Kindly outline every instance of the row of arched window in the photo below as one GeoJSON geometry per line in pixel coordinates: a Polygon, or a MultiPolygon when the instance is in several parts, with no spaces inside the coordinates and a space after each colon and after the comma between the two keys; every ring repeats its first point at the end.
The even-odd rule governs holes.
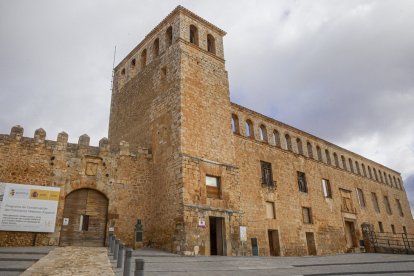
{"type": "MultiPolygon", "coordinates": [[[[198,28],[194,25],[190,25],[189,32],[189,42],[198,46],[199,46],[199,35],[198,28]]],[[[216,45],[214,36],[208,33],[206,38],[207,42],[207,51],[216,54],[216,45]]],[[[166,48],[172,45],[173,39],[173,31],[172,26],[169,26],[166,31],[164,36],[166,48]]],[[[156,38],[152,44],[151,50],[153,59],[159,56],[160,52],[160,38],[156,38]]],[[[139,57],[139,68],[142,70],[147,64],[147,49],[143,49],[139,57]]],[[[137,65],[137,61],[136,58],[132,58],[130,62],[129,69],[135,69],[137,65]]],[[[126,68],[121,69],[121,75],[126,75],[126,68]]]]}
{"type": "MultiPolygon", "coordinates": [[[[384,171],[371,167],[350,158],[346,159],[344,155],[339,155],[335,152],[331,155],[330,151],[326,149],[323,151],[319,145],[315,145],[316,152],[314,152],[314,147],[310,141],[306,141],[306,148],[303,144],[302,139],[298,137],[294,139],[286,132],[283,137],[285,143],[284,145],[284,149],[289,151],[294,152],[293,143],[296,143],[297,154],[303,155],[335,167],[344,169],[353,173],[376,181],[399,189],[402,189],[401,181],[399,177],[392,176],[384,171]],[[324,161],[323,154],[326,156],[324,161]]],[[[271,143],[277,147],[282,148],[281,135],[277,129],[273,129],[271,140],[269,140],[266,126],[262,123],[259,127],[259,140],[266,143],[271,143]]],[[[252,120],[248,119],[245,122],[245,135],[255,140],[254,126],[252,120]]],[[[240,134],[240,125],[238,117],[236,114],[232,114],[232,129],[235,134],[240,134]]]]}
{"type": "MultiPolygon", "coordinates": [[[[160,52],[160,38],[157,37],[153,42],[152,45],[151,50],[153,59],[154,59],[159,56],[160,52]]],[[[172,26],[169,26],[166,31],[165,34],[165,38],[164,36],[165,42],[166,48],[167,48],[172,45],[173,37],[173,33],[172,26]]],[[[139,68],[142,70],[147,64],[147,58],[148,54],[146,48],[143,48],[139,57],[139,68]]],[[[135,57],[131,59],[130,63],[129,68],[134,69],[135,69],[137,65],[137,61],[135,57]]],[[[124,67],[121,71],[121,75],[125,75],[126,74],[126,70],[124,67]]]]}

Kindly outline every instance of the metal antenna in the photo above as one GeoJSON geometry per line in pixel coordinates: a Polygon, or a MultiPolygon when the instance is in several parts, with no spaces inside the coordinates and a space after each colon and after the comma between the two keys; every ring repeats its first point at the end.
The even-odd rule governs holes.
{"type": "Polygon", "coordinates": [[[114,52],[113,63],[112,75],[111,84],[111,92],[113,92],[114,78],[114,72],[115,74],[114,69],[116,54],[116,44],[115,46],[114,52]]]}

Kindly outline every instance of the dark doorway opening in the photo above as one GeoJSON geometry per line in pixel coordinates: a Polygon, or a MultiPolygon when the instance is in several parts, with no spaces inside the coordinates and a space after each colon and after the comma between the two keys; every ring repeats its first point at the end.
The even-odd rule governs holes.
{"type": "Polygon", "coordinates": [[[357,242],[356,239],[355,229],[354,222],[352,221],[345,221],[345,232],[347,248],[350,249],[356,247],[357,242]]]}
{"type": "Polygon", "coordinates": [[[224,222],[224,218],[216,217],[209,217],[210,233],[210,255],[220,255],[224,256],[225,254],[224,242],[225,238],[224,233],[225,235],[224,222]]]}
{"type": "Polygon", "coordinates": [[[313,232],[306,232],[306,238],[308,250],[308,255],[317,255],[316,248],[316,246],[314,234],[313,232]]]}
{"type": "Polygon", "coordinates": [[[280,250],[279,237],[278,230],[268,230],[269,247],[270,255],[271,256],[280,256],[280,250]]]}

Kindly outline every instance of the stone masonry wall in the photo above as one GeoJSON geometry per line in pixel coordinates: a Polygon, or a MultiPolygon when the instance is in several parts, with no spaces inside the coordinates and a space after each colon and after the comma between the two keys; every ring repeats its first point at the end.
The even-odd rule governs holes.
{"type": "MultiPolygon", "coordinates": [[[[46,134],[42,129],[37,130],[34,138],[23,137],[23,129],[17,126],[13,128],[10,135],[0,135],[0,182],[59,187],[61,188],[55,231],[54,233],[40,233],[0,231],[0,246],[58,245],[62,220],[65,198],[70,192],[83,188],[95,189],[104,194],[109,199],[107,230],[110,226],[115,228],[115,234],[124,241],[127,245],[132,246],[134,241],[134,225],[138,218],[148,221],[151,214],[150,195],[147,188],[152,181],[150,155],[147,150],[141,148],[135,153],[130,153],[128,143],[122,142],[120,146],[120,151],[112,152],[106,139],[101,139],[99,147],[89,146],[89,137],[85,135],[81,136],[78,144],[68,143],[68,135],[63,132],[58,135],[57,141],[45,140],[46,134]],[[86,174],[86,166],[93,169],[86,174]]],[[[149,229],[144,228],[144,239],[147,235],[149,229]]]]}

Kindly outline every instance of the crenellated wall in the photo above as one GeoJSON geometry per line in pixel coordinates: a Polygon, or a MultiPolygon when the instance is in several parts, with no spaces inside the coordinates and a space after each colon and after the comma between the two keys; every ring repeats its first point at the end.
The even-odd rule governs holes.
{"type": "Polygon", "coordinates": [[[132,247],[134,239],[134,225],[138,218],[142,219],[144,226],[144,242],[148,241],[154,223],[151,214],[149,185],[152,181],[152,156],[147,149],[141,148],[130,150],[128,142],[121,141],[118,150],[112,150],[106,138],[101,139],[98,147],[90,146],[88,135],[81,135],[77,144],[68,143],[68,135],[64,132],[59,133],[56,141],[46,140],[46,132],[42,129],[36,130],[33,138],[23,137],[23,127],[16,126],[11,129],[10,135],[0,135],[0,182],[59,187],[61,188],[55,232],[47,234],[42,233],[14,232],[0,231],[0,246],[58,245],[59,241],[65,197],[73,191],[84,188],[94,189],[104,194],[109,201],[108,214],[108,227],[114,227],[116,235],[132,247]]]}

